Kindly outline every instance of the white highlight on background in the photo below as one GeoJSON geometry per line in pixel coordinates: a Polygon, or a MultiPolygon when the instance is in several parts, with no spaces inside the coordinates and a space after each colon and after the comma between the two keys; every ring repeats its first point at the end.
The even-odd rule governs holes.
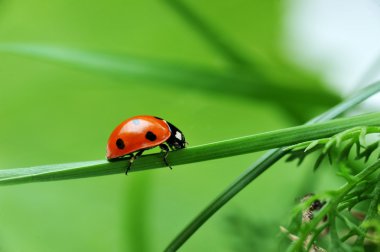
{"type": "MultiPolygon", "coordinates": [[[[371,0],[289,0],[285,2],[287,13],[285,19],[285,43],[291,59],[305,67],[322,74],[326,81],[339,93],[346,95],[361,87],[375,80],[380,80],[380,1],[371,0]],[[370,68],[372,73],[367,75],[370,68]]],[[[380,95],[376,95],[366,102],[366,107],[380,106],[380,95]]]]}

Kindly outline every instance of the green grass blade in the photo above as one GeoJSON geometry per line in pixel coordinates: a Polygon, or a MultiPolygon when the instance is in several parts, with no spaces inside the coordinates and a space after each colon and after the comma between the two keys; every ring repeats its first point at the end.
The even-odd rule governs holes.
{"type": "MultiPolygon", "coordinates": [[[[255,152],[275,148],[282,147],[302,142],[331,136],[347,129],[362,125],[371,126],[373,125],[380,126],[380,113],[369,114],[346,118],[339,119],[327,122],[310,125],[306,125],[289,128],[258,134],[202,145],[177,151],[170,152],[168,160],[171,165],[179,165],[221,158],[255,152]]],[[[0,184],[20,183],[40,181],[44,181],[86,177],[120,173],[124,172],[128,161],[124,160],[110,163],[106,161],[94,161],[78,163],[22,168],[0,170],[0,184]]],[[[142,155],[133,165],[132,171],[139,171],[161,167],[165,167],[161,154],[142,155]]]]}
{"type": "Polygon", "coordinates": [[[274,84],[269,81],[264,81],[256,76],[252,76],[250,72],[228,69],[214,69],[203,66],[199,66],[181,63],[158,61],[129,56],[103,53],[49,45],[22,43],[0,43],[0,52],[19,54],[25,56],[31,56],[36,58],[70,66],[78,68],[98,74],[106,74],[113,77],[123,77],[148,81],[152,85],[159,83],[160,87],[165,86],[172,88],[180,88],[204,90],[231,95],[236,95],[250,99],[272,101],[278,104],[282,107],[297,106],[331,106],[337,103],[340,99],[335,95],[322,90],[321,91],[292,87],[286,87],[274,84]]]}
{"type": "MultiPolygon", "coordinates": [[[[274,164],[288,152],[282,148],[271,150],[265,154],[245,171],[240,177],[228,187],[215,199],[191,222],[184,229],[169,245],[165,251],[175,251],[183,245],[199,228],[225,204],[267,169],[274,164]]],[[[318,122],[327,121],[338,116],[380,91],[380,82],[377,82],[359,91],[355,94],[336,106],[324,113],[308,122],[307,125],[311,125],[318,122]]]]}

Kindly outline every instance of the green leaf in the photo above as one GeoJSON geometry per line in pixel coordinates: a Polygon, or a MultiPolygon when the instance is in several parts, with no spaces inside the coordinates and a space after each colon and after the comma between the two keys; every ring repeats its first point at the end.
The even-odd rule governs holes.
{"type": "Polygon", "coordinates": [[[325,153],[321,153],[318,157],[314,165],[313,170],[316,171],[320,166],[327,154],[325,153]]]}
{"type": "Polygon", "coordinates": [[[304,152],[307,152],[312,149],[316,147],[321,143],[323,142],[320,140],[315,140],[313,141],[305,148],[304,152]]]}
{"type": "Polygon", "coordinates": [[[373,143],[365,147],[365,148],[357,157],[357,159],[361,159],[364,158],[364,162],[366,162],[370,159],[369,158],[374,151],[378,148],[379,144],[379,142],[377,141],[373,143]]]}
{"type": "Polygon", "coordinates": [[[323,149],[322,148],[322,153],[327,154],[332,148],[337,147],[337,144],[336,137],[332,137],[325,145],[323,149]]]}
{"type": "Polygon", "coordinates": [[[350,153],[351,149],[355,143],[356,141],[353,137],[352,139],[348,141],[348,142],[343,148],[338,157],[338,162],[342,160],[343,160],[347,159],[350,153]]]}
{"type": "Polygon", "coordinates": [[[288,162],[294,161],[294,160],[298,159],[297,165],[300,166],[305,158],[306,157],[306,153],[301,149],[302,150],[297,150],[290,152],[290,154],[285,161],[288,162]]]}
{"type": "Polygon", "coordinates": [[[359,138],[360,141],[362,145],[366,145],[366,141],[367,127],[361,127],[359,138]]]}
{"type": "Polygon", "coordinates": [[[339,167],[339,172],[337,172],[337,175],[343,177],[347,182],[352,183],[354,182],[354,178],[351,174],[351,170],[344,164],[340,164],[339,167]]]}

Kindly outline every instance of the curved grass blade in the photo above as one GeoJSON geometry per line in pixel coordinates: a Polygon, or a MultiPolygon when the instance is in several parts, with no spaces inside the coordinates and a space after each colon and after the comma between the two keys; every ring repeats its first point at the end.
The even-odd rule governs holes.
{"type": "MultiPolygon", "coordinates": [[[[278,149],[270,150],[254,163],[217,197],[197,216],[189,223],[168,246],[165,251],[175,251],[179,248],[213,215],[225,204],[267,169],[274,164],[285,155],[287,154],[287,150],[279,147],[278,149]]],[[[379,92],[380,92],[380,82],[376,82],[371,85],[359,91],[351,97],[347,98],[346,100],[317,117],[309,121],[306,125],[310,125],[319,122],[327,121],[338,116],[365,100],[369,97],[379,92]]]]}
{"type": "Polygon", "coordinates": [[[172,88],[184,87],[187,89],[193,89],[208,90],[212,92],[222,93],[230,95],[236,95],[252,100],[252,98],[259,100],[269,100],[286,107],[303,106],[331,106],[339,102],[340,98],[333,94],[325,91],[319,91],[293,87],[286,87],[274,84],[267,80],[263,80],[257,76],[253,76],[250,72],[242,71],[235,69],[213,69],[208,67],[172,62],[153,60],[136,57],[103,53],[62,47],[58,46],[36,44],[20,43],[12,43],[10,44],[0,43],[0,52],[4,52],[18,54],[25,56],[31,56],[36,58],[70,66],[93,72],[97,74],[106,74],[113,77],[120,77],[135,78],[148,81],[152,85],[159,83],[160,86],[165,85],[172,88]]]}

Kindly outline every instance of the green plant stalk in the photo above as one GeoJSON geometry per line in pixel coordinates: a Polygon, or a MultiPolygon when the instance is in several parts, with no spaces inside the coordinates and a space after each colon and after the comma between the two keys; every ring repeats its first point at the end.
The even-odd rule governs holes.
{"type": "Polygon", "coordinates": [[[340,239],[342,243],[346,242],[348,239],[357,234],[356,233],[356,232],[352,230],[350,231],[346,234],[341,237],[340,239]]]}
{"type": "MultiPolygon", "coordinates": [[[[363,125],[373,126],[380,125],[380,113],[373,113],[349,118],[344,118],[322,123],[294,127],[243,137],[203,145],[171,152],[168,157],[168,162],[172,165],[179,165],[221,158],[244,154],[281,147],[288,146],[297,143],[326,137],[331,136],[347,129],[363,125]]],[[[0,184],[19,183],[74,178],[78,178],[101,175],[120,173],[124,172],[127,166],[127,159],[113,162],[101,161],[96,161],[80,163],[45,166],[26,168],[10,169],[0,170],[0,184]]],[[[162,167],[166,167],[161,154],[153,154],[151,155],[144,155],[134,162],[132,172],[162,167]]]]}
{"type": "MultiPolygon", "coordinates": [[[[287,154],[287,150],[280,148],[269,151],[253,164],[215,199],[197,216],[186,226],[168,246],[165,251],[175,251],[185,243],[199,228],[201,226],[225,204],[267,169],[274,164],[285,155],[287,154]]],[[[380,91],[380,82],[376,82],[369,86],[360,90],[351,97],[322,114],[311,120],[306,124],[312,124],[317,122],[326,121],[336,117],[380,91]]]]}
{"type": "Polygon", "coordinates": [[[315,215],[313,220],[302,228],[300,232],[299,238],[300,239],[296,241],[289,247],[288,252],[294,252],[301,251],[302,247],[310,232],[315,229],[318,224],[324,217],[327,214],[334,209],[337,209],[339,204],[348,193],[359,183],[365,179],[372,174],[380,169],[380,159],[373,164],[369,166],[355,176],[355,182],[351,183],[347,183],[340,188],[336,192],[336,196],[331,199],[321,210],[317,215],[315,215]]]}
{"type": "MultiPolygon", "coordinates": [[[[365,237],[365,232],[361,229],[360,229],[358,225],[357,225],[346,217],[340,212],[338,211],[339,207],[335,210],[336,213],[336,217],[340,219],[345,225],[349,230],[350,228],[350,232],[353,232],[359,235],[364,235],[365,237]]],[[[339,239],[339,236],[336,237],[342,242],[342,239],[339,239]]],[[[340,206],[340,203],[339,204],[340,206]]]]}
{"type": "MultiPolygon", "coordinates": [[[[380,174],[377,178],[377,182],[378,181],[373,192],[371,201],[368,209],[367,214],[363,222],[362,223],[361,228],[362,228],[365,233],[368,229],[363,226],[363,224],[367,223],[372,220],[377,218],[378,216],[378,209],[380,198],[380,174]]],[[[365,243],[364,242],[365,236],[359,236],[356,241],[355,243],[356,245],[365,243]]]]}
{"type": "MultiPolygon", "coordinates": [[[[336,221],[336,212],[335,210],[329,213],[328,220],[330,225],[329,226],[329,231],[330,241],[329,250],[332,251],[339,251],[341,244],[338,233],[336,221]]],[[[310,241],[311,244],[314,241],[310,241]]]]}
{"type": "Polygon", "coordinates": [[[374,219],[377,217],[378,217],[378,207],[380,200],[380,174],[377,178],[377,182],[378,181],[375,187],[375,189],[373,193],[373,197],[370,204],[365,221],[363,222],[368,221],[374,219]]]}
{"type": "Polygon", "coordinates": [[[315,231],[315,233],[314,231],[310,237],[309,235],[308,241],[310,241],[306,249],[306,251],[310,251],[311,248],[313,244],[312,240],[313,241],[315,241],[323,231],[325,231],[328,226],[329,226],[329,222],[325,222],[320,224],[315,231]]]}

